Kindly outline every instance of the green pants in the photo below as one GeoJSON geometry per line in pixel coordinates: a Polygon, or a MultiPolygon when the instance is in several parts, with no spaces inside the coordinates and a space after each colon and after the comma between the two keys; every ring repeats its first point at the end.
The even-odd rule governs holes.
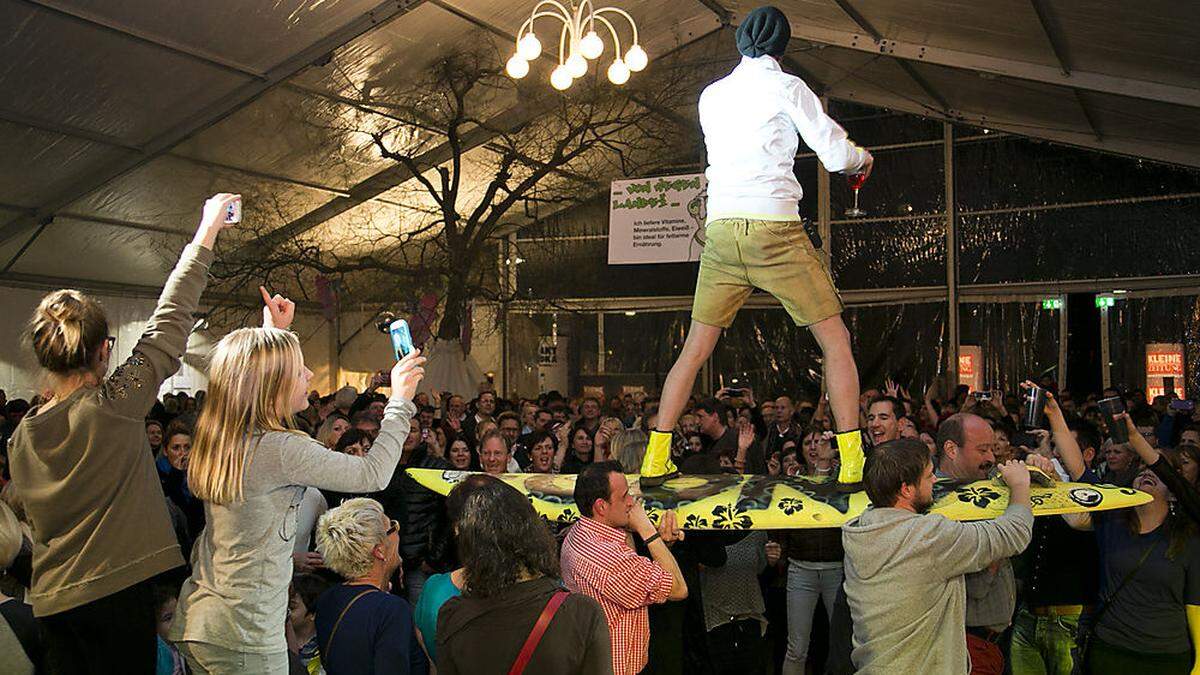
{"type": "Polygon", "coordinates": [[[1015,618],[1010,651],[1010,662],[1013,675],[1070,675],[1074,668],[1074,655],[1079,616],[1036,616],[1023,607],[1015,618]]]}

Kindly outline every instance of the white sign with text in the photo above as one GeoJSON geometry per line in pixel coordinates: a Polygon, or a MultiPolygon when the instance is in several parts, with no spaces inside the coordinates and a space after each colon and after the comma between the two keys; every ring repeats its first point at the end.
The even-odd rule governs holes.
{"type": "Polygon", "coordinates": [[[608,264],[642,264],[698,261],[703,248],[703,229],[705,220],[706,180],[703,173],[613,181],[611,187],[610,204],[608,264]]]}

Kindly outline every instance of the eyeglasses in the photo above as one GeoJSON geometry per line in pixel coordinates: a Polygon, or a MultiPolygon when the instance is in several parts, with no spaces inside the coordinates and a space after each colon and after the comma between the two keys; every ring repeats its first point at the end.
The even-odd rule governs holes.
{"type": "Polygon", "coordinates": [[[398,532],[400,525],[396,520],[392,519],[390,523],[389,527],[386,533],[389,536],[394,533],[398,532]]]}
{"type": "Polygon", "coordinates": [[[117,338],[114,336],[108,336],[106,339],[106,344],[110,352],[114,348],[117,338]]]}

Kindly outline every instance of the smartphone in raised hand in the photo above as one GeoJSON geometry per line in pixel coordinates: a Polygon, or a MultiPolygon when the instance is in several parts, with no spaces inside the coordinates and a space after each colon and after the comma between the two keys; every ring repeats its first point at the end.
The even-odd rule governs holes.
{"type": "Polygon", "coordinates": [[[410,330],[407,321],[403,319],[397,319],[389,325],[389,332],[396,360],[399,361],[414,350],[413,342],[410,330]]]}
{"type": "Polygon", "coordinates": [[[227,205],[224,217],[224,222],[227,224],[233,224],[240,223],[242,218],[242,201],[240,195],[236,200],[231,202],[227,205]]]}

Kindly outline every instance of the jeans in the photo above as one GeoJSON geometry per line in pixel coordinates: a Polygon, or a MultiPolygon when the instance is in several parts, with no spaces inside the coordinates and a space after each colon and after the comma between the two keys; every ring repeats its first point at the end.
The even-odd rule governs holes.
{"type": "Polygon", "coordinates": [[[238,651],[207,643],[191,641],[181,641],[176,645],[187,663],[190,672],[194,675],[236,675],[252,673],[259,675],[286,675],[289,671],[288,652],[270,653],[251,653],[238,651]]]}
{"type": "Polygon", "coordinates": [[[1037,616],[1022,607],[1015,618],[1010,653],[1012,675],[1070,675],[1074,669],[1073,651],[1076,645],[1076,638],[1079,622],[1079,615],[1049,616],[1037,616]]]}
{"type": "Polygon", "coordinates": [[[783,675],[804,675],[814,615],[818,598],[822,600],[831,624],[835,600],[843,579],[843,562],[806,562],[789,560],[787,583],[788,646],[783,667],[783,675]]]}

